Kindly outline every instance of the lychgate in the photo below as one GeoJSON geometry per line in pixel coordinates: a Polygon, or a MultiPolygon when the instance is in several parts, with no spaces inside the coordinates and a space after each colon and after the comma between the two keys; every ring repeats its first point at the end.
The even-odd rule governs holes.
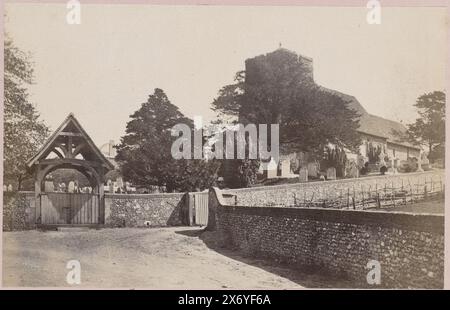
{"type": "Polygon", "coordinates": [[[113,169],[113,165],[109,162],[96,146],[77,120],[71,113],[50,137],[35,156],[26,163],[33,174],[35,187],[36,225],[73,226],[95,226],[104,224],[104,193],[103,186],[105,173],[113,169]],[[82,193],[78,192],[45,192],[44,182],[46,175],[58,169],[75,169],[85,176],[90,184],[91,191],[82,193]]]}

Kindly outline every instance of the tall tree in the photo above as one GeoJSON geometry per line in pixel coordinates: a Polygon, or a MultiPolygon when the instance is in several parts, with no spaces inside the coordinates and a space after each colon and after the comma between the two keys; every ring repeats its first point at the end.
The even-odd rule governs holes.
{"type": "Polygon", "coordinates": [[[143,103],[140,109],[135,112],[130,116],[131,120],[127,123],[126,134],[121,139],[121,143],[117,147],[117,159],[121,165],[121,169],[125,178],[138,186],[147,187],[152,185],[165,186],[168,191],[185,191],[202,190],[212,185],[216,179],[216,175],[218,168],[216,161],[207,161],[200,159],[173,159],[171,152],[171,147],[176,138],[171,135],[172,128],[177,124],[185,124],[193,129],[193,122],[182,114],[176,106],[171,103],[162,89],[155,89],[153,94],[149,96],[147,102],[143,103]]]}
{"type": "Polygon", "coordinates": [[[408,125],[408,130],[411,136],[417,141],[428,148],[430,159],[436,159],[444,156],[443,151],[445,147],[445,93],[441,91],[436,91],[424,94],[419,97],[414,105],[418,110],[418,114],[421,116],[412,124],[408,125]]]}
{"type": "Polygon", "coordinates": [[[27,86],[33,82],[33,69],[28,56],[17,48],[10,39],[6,39],[4,47],[4,90],[5,94],[4,107],[4,184],[13,184],[14,188],[21,190],[22,181],[27,177],[26,161],[34,155],[45,141],[49,133],[48,127],[44,124],[34,106],[30,101],[27,86]]]}
{"type": "MultiPolygon", "coordinates": [[[[280,124],[280,150],[285,153],[303,151],[322,157],[325,147],[331,143],[340,148],[356,151],[360,144],[360,138],[357,130],[359,126],[359,114],[348,107],[348,103],[342,97],[327,90],[316,84],[312,77],[312,69],[310,61],[282,48],[271,53],[246,60],[246,70],[237,73],[234,84],[224,86],[219,92],[219,96],[212,102],[212,108],[220,118],[234,122],[260,124],[280,124]]],[[[243,165],[243,167],[251,167],[256,174],[256,165],[243,165]]]]}

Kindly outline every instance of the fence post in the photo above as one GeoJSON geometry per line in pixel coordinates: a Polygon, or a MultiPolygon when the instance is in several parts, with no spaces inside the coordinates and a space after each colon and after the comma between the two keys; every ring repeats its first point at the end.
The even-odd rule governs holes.
{"type": "Polygon", "coordinates": [[[363,187],[361,184],[361,190],[362,204],[363,209],[365,209],[365,199],[363,187]]]}
{"type": "Polygon", "coordinates": [[[352,197],[353,209],[355,209],[355,199],[356,195],[355,194],[355,189],[353,185],[353,196],[352,197]]]}
{"type": "Polygon", "coordinates": [[[425,182],[424,191],[424,199],[428,198],[427,197],[427,186],[425,182]]]}
{"type": "Polygon", "coordinates": [[[194,196],[190,193],[189,192],[187,197],[188,205],[188,224],[189,226],[193,226],[194,225],[193,218],[194,199],[194,196]]]}
{"type": "Polygon", "coordinates": [[[407,205],[406,204],[406,194],[404,190],[403,178],[402,180],[401,190],[403,197],[403,204],[407,205]]]}
{"type": "Polygon", "coordinates": [[[391,196],[393,205],[395,208],[395,190],[394,183],[392,180],[391,185],[391,196]]]}
{"type": "Polygon", "coordinates": [[[347,208],[349,208],[349,199],[350,197],[349,192],[349,188],[347,188],[347,208]]]}
{"type": "Polygon", "coordinates": [[[412,186],[413,185],[410,185],[411,191],[411,203],[414,204],[414,190],[412,186]]]}
{"type": "Polygon", "coordinates": [[[378,192],[376,193],[377,199],[377,208],[381,208],[381,205],[379,193],[378,192]]]}
{"type": "Polygon", "coordinates": [[[418,200],[420,200],[420,196],[421,194],[420,190],[421,184],[417,183],[416,188],[416,193],[415,197],[418,197],[418,200]]]}

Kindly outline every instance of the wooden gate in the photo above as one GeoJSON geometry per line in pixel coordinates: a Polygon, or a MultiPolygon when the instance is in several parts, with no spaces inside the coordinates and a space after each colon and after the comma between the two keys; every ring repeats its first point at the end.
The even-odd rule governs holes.
{"type": "Polygon", "coordinates": [[[99,224],[99,198],[98,194],[78,193],[41,193],[41,224],[53,225],[74,225],[99,224]]]}
{"type": "Polygon", "coordinates": [[[188,207],[189,213],[188,211],[189,217],[188,222],[190,226],[196,225],[203,226],[207,226],[208,220],[208,197],[209,195],[207,191],[205,192],[198,192],[188,193],[188,197],[187,201],[188,207]]]}

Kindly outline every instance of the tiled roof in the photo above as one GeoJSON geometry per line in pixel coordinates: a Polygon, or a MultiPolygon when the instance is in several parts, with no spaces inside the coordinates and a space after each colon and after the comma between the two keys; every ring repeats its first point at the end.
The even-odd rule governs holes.
{"type": "Polygon", "coordinates": [[[350,95],[345,94],[338,91],[322,87],[322,89],[340,97],[348,102],[348,106],[360,114],[360,127],[358,131],[362,133],[383,138],[388,142],[412,148],[419,149],[419,146],[415,145],[408,141],[406,141],[406,137],[407,129],[403,124],[377,116],[369,114],[355,97],[350,95]]]}

